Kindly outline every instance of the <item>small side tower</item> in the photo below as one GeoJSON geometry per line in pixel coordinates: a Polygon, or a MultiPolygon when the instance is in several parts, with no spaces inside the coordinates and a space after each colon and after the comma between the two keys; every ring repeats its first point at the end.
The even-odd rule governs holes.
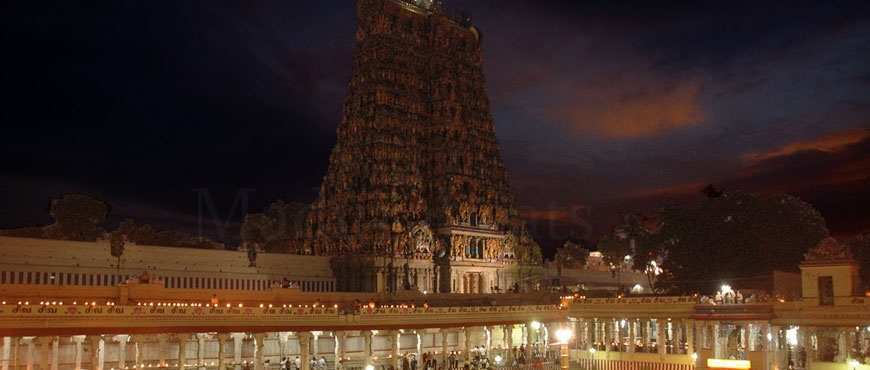
{"type": "Polygon", "coordinates": [[[802,294],[804,301],[815,302],[819,305],[835,305],[835,298],[862,296],[859,265],[853,258],[849,249],[838,244],[835,239],[829,237],[821,241],[817,247],[811,249],[804,255],[805,259],[800,266],[802,279],[802,294]]]}

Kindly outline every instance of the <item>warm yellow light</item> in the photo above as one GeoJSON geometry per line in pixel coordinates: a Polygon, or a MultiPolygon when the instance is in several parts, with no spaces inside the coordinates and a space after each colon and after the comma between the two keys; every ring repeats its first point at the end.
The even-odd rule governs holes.
{"type": "Polygon", "coordinates": [[[710,358],[712,359],[707,359],[707,367],[710,369],[731,369],[746,370],[751,369],[751,362],[747,360],[714,359],[710,358]]]}
{"type": "Polygon", "coordinates": [[[567,343],[573,335],[573,332],[569,329],[561,329],[557,330],[556,335],[557,339],[562,343],[567,343]]]}

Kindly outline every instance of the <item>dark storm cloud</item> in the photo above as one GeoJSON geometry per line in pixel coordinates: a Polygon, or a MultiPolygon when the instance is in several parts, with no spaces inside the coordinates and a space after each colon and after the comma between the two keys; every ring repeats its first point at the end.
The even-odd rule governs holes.
{"type": "MultiPolygon", "coordinates": [[[[747,160],[740,171],[711,179],[718,187],[728,190],[739,190],[767,195],[787,191],[814,205],[828,221],[829,228],[835,236],[844,237],[861,232],[870,232],[865,211],[870,205],[870,129],[859,129],[834,134],[814,140],[795,142],[768,152],[758,153],[746,153],[743,157],[747,160]]],[[[685,183],[668,187],[640,192],[616,201],[622,206],[629,207],[639,204],[654,204],[666,198],[688,201],[695,200],[706,183],[685,183]]]]}
{"type": "MultiPolygon", "coordinates": [[[[743,154],[762,152],[868,125],[870,88],[866,78],[870,61],[870,30],[865,3],[839,3],[827,6],[805,3],[724,4],[719,6],[702,3],[678,6],[535,1],[480,5],[497,18],[476,17],[476,23],[492,31],[485,35],[486,66],[497,125],[514,188],[533,222],[545,223],[559,215],[556,228],[597,236],[613,227],[621,212],[653,209],[663,196],[635,198],[634,194],[679,187],[682,201],[695,201],[702,186],[740,177],[746,165],[743,154]],[[592,228],[567,219],[571,209],[585,209],[592,228]]],[[[763,180],[766,189],[798,193],[797,183],[771,175],[745,185],[756,189],[763,180]]],[[[543,238],[563,237],[566,233],[544,234],[543,238]]],[[[826,213],[841,212],[829,207],[826,213]]],[[[808,176],[823,175],[813,170],[808,176]]]]}
{"type": "MultiPolygon", "coordinates": [[[[805,148],[771,159],[763,155],[868,126],[870,114],[870,11],[866,2],[838,2],[821,5],[805,2],[708,3],[536,1],[454,1],[449,5],[473,12],[475,25],[483,30],[484,68],[498,135],[519,205],[546,246],[573,231],[594,238],[611,228],[621,211],[652,209],[664,195],[694,201],[697,188],[711,182],[750,191],[794,191],[824,211],[833,231],[857,230],[870,221],[846,200],[864,195],[857,181],[835,183],[805,180],[852,176],[841,151],[815,153],[814,162],[793,161],[805,148]]],[[[2,15],[5,56],[2,72],[8,98],[1,115],[7,126],[0,142],[5,160],[0,166],[0,228],[47,222],[43,209],[49,197],[76,191],[91,193],[112,203],[116,222],[126,215],[164,227],[197,231],[202,200],[193,189],[207,188],[220,217],[226,218],[241,191],[251,189],[248,207],[252,212],[279,198],[308,202],[315,198],[334,141],[354,49],[355,1],[207,2],[6,3],[2,15]]],[[[862,155],[852,151],[848,161],[860,173],[862,155]]],[[[241,213],[237,209],[227,225],[237,227],[241,213]]]]}
{"type": "Polygon", "coordinates": [[[81,190],[110,201],[116,214],[192,231],[190,225],[199,212],[198,188],[208,188],[224,218],[239,191],[253,189],[250,209],[254,211],[280,197],[309,201],[314,198],[334,137],[353,47],[354,20],[352,11],[331,13],[328,5],[320,2],[235,4],[205,1],[197,2],[114,2],[79,4],[9,3],[3,13],[4,40],[8,50],[3,69],[7,90],[3,119],[8,125],[1,140],[5,157],[14,159],[3,163],[3,204],[17,204],[13,211],[5,207],[2,217],[4,227],[43,223],[42,205],[52,196],[81,190]],[[39,202],[24,208],[22,198],[39,202]],[[34,188],[35,183],[54,186],[34,188]]]}

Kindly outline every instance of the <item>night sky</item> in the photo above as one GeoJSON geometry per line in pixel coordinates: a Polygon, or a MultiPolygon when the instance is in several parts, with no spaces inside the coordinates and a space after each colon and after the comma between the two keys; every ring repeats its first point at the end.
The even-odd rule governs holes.
{"type": "MultiPolygon", "coordinates": [[[[762,2],[668,5],[664,2],[505,1],[455,0],[446,3],[473,13],[473,23],[483,31],[484,70],[502,152],[519,205],[548,254],[555,242],[570,234],[594,239],[617,224],[620,212],[652,210],[664,197],[693,203],[704,185],[764,194],[789,191],[820,209],[833,235],[842,239],[870,228],[870,6],[868,2],[762,2]]],[[[46,208],[51,197],[80,191],[103,199],[113,207],[107,228],[128,217],[153,226],[230,239],[237,236],[243,213],[259,211],[274,200],[310,202],[316,197],[334,140],[354,51],[355,1],[218,2],[218,1],[5,2],[0,11],[3,44],[2,71],[3,96],[0,174],[0,229],[50,223],[46,208]]]]}

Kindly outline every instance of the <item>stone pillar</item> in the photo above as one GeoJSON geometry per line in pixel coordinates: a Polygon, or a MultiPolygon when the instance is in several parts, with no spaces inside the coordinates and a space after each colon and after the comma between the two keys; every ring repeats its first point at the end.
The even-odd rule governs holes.
{"type": "Polygon", "coordinates": [[[626,352],[632,353],[635,352],[635,341],[636,337],[635,334],[636,324],[636,320],[627,320],[626,324],[627,336],[628,338],[626,352]]]}
{"type": "Polygon", "coordinates": [[[714,321],[712,327],[712,331],[711,335],[712,339],[713,354],[713,358],[722,358],[720,340],[719,341],[720,321],[714,321]]]}
{"type": "MultiPolygon", "coordinates": [[[[844,327],[839,329],[842,334],[843,340],[843,357],[845,358],[844,362],[849,364],[852,358],[852,349],[853,347],[851,333],[855,331],[855,327],[844,327]]],[[[773,333],[776,334],[778,333],[778,327],[773,327],[773,333]]],[[[777,348],[776,344],[772,345],[774,354],[777,348]]],[[[774,339],[777,339],[776,335],[774,335],[774,339]]],[[[773,358],[776,358],[775,354],[773,358]]]]}
{"type": "Polygon", "coordinates": [[[441,333],[442,341],[442,346],[441,367],[446,366],[448,358],[448,331],[446,328],[442,328],[440,332],[441,333]]]}
{"type": "Polygon", "coordinates": [[[397,370],[401,369],[401,363],[400,344],[401,332],[397,330],[390,332],[391,346],[391,351],[393,368],[397,370]]]}
{"type": "Polygon", "coordinates": [[[360,332],[364,339],[364,366],[372,365],[372,332],[369,330],[364,330],[360,332]]]}
{"type": "MultiPolygon", "coordinates": [[[[769,357],[772,369],[775,368],[780,368],[787,367],[787,363],[785,366],[779,366],[779,344],[780,338],[779,336],[781,328],[780,326],[770,326],[770,330],[771,336],[769,357]]],[[[845,354],[846,356],[846,362],[848,365],[851,356],[850,351],[847,350],[845,354]]],[[[844,332],[846,335],[847,340],[850,340],[849,332],[849,328],[847,327],[844,332]]],[[[847,346],[847,349],[851,349],[851,346],[847,346]]],[[[853,326],[850,330],[855,330],[853,326]]]]}
{"type": "Polygon", "coordinates": [[[288,340],[289,332],[277,332],[278,339],[279,343],[280,358],[282,358],[282,359],[287,356],[287,344],[288,340]]]}
{"type": "Polygon", "coordinates": [[[801,330],[805,330],[807,332],[804,336],[804,346],[806,353],[806,361],[805,368],[808,369],[810,368],[810,364],[815,360],[815,349],[812,344],[812,338],[815,334],[816,328],[808,326],[808,327],[801,326],[801,330]]]}
{"type": "Polygon", "coordinates": [[[103,365],[99,362],[100,342],[102,338],[99,336],[87,336],[90,346],[90,365],[88,370],[101,370],[103,365]]]}
{"type": "Polygon", "coordinates": [[[74,370],[81,370],[82,358],[82,351],[83,353],[82,343],[85,338],[84,336],[74,336],[71,338],[75,346],[74,359],[74,370]]]}
{"type": "MultiPolygon", "coordinates": [[[[126,347],[128,336],[124,335],[120,335],[115,337],[115,338],[118,343],[118,357],[119,369],[124,370],[126,363],[126,347]]],[[[135,364],[139,364],[138,362],[135,364]]]]}
{"type": "Polygon", "coordinates": [[[168,338],[168,334],[157,334],[158,346],[158,361],[161,367],[167,367],[166,360],[166,353],[168,338]]]}
{"type": "Polygon", "coordinates": [[[521,331],[521,344],[528,346],[531,342],[531,338],[530,329],[531,325],[530,323],[527,323],[523,324],[519,324],[521,331]]]}
{"type": "Polygon", "coordinates": [[[179,344],[178,357],[178,369],[184,370],[186,365],[186,345],[189,338],[189,334],[175,334],[179,344]]]}
{"type": "Polygon", "coordinates": [[[763,321],[761,324],[762,344],[763,342],[762,351],[763,360],[762,363],[763,369],[770,369],[769,365],[770,363],[769,358],[770,345],[771,341],[767,338],[770,336],[770,330],[769,323],[763,321]]]}
{"type": "Polygon", "coordinates": [[[335,370],[342,370],[343,368],[342,363],[346,355],[346,331],[337,331],[333,333],[335,340],[335,370]]]}
{"type": "MultiPolygon", "coordinates": [[[[417,366],[425,366],[425,364],[422,364],[422,352],[423,354],[422,347],[423,342],[422,339],[422,335],[420,331],[418,331],[420,330],[416,331],[416,353],[415,357],[417,366]]],[[[411,370],[415,370],[417,369],[413,369],[411,370]]]]}
{"type": "Polygon", "coordinates": [[[319,340],[319,337],[321,333],[320,331],[313,331],[315,332],[311,332],[313,338],[311,346],[312,347],[312,351],[315,361],[317,361],[319,357],[319,348],[318,344],[319,340]]]}
{"type": "Polygon", "coordinates": [[[650,332],[649,325],[650,323],[648,319],[640,319],[641,332],[640,334],[641,338],[642,352],[649,352],[649,346],[651,338],[650,337],[650,332]]]}
{"type": "Polygon", "coordinates": [[[51,345],[54,340],[54,337],[41,336],[43,337],[35,337],[36,342],[40,345],[40,361],[39,365],[40,370],[50,370],[50,365],[51,345]]]}
{"type": "Polygon", "coordinates": [[[226,370],[225,351],[225,344],[231,337],[229,333],[217,333],[218,345],[218,370],[226,370]]]}
{"type": "Polygon", "coordinates": [[[599,341],[597,325],[598,325],[597,319],[593,318],[593,319],[587,321],[587,328],[588,340],[589,348],[595,348],[596,352],[598,349],[598,341],[599,341]]]}
{"type": "Polygon", "coordinates": [[[253,335],[255,346],[254,345],[255,355],[254,365],[253,370],[262,370],[263,366],[264,342],[265,337],[265,333],[254,333],[253,335]]]}
{"type": "Polygon", "coordinates": [[[694,335],[695,324],[693,320],[687,319],[684,322],[686,329],[686,338],[687,346],[686,353],[690,358],[695,353],[694,344],[694,335]]]}
{"type": "MultiPolygon", "coordinates": [[[[18,370],[18,356],[20,349],[20,345],[19,338],[15,337],[10,337],[10,346],[11,368],[13,370],[18,370]]],[[[80,370],[79,368],[75,370],[80,370]]]]}
{"type": "Polygon", "coordinates": [[[523,325],[525,329],[524,331],[525,337],[525,355],[527,359],[531,359],[532,345],[535,341],[535,330],[531,323],[526,323],[523,325]]]}
{"type": "Polygon", "coordinates": [[[489,359],[489,362],[492,363],[492,325],[483,327],[485,337],[483,344],[486,348],[486,358],[489,359]]]}
{"type": "Polygon", "coordinates": [[[242,351],[243,341],[246,333],[233,333],[232,335],[234,343],[233,361],[235,365],[241,364],[242,360],[242,351]]]}
{"type": "Polygon", "coordinates": [[[612,329],[613,323],[612,319],[608,318],[603,321],[604,332],[605,350],[607,352],[612,352],[612,329]]]}
{"type": "Polygon", "coordinates": [[[465,338],[464,342],[464,352],[465,350],[464,356],[466,364],[470,364],[472,359],[471,357],[472,351],[472,339],[473,331],[471,327],[464,327],[464,334],[465,338]]]}
{"type": "MultiPolygon", "coordinates": [[[[143,351],[144,347],[145,337],[141,335],[132,335],[129,337],[134,349],[134,365],[142,365],[144,361],[143,360],[143,351]]],[[[122,365],[120,370],[124,369],[126,364],[122,365]]]]}
{"type": "Polygon", "coordinates": [[[666,346],[665,341],[666,343],[665,328],[664,323],[665,319],[657,318],[655,320],[657,352],[663,360],[666,353],[666,346]]]}
{"type": "Polygon", "coordinates": [[[31,338],[26,342],[27,348],[27,353],[26,370],[34,370],[34,366],[33,362],[34,356],[35,338],[31,338]]]}
{"type": "Polygon", "coordinates": [[[8,337],[3,337],[3,344],[2,361],[2,365],[0,365],[0,370],[10,370],[9,366],[11,354],[10,350],[11,342],[12,338],[8,337]]]}
{"type": "Polygon", "coordinates": [[[744,352],[748,358],[748,356],[750,351],[755,350],[751,346],[750,342],[751,324],[748,322],[742,324],[743,332],[742,331],[741,342],[745,348],[744,352]]]}
{"type": "Polygon", "coordinates": [[[208,334],[196,334],[197,344],[197,367],[205,366],[204,356],[205,348],[205,336],[208,334]]]}
{"type": "Polygon", "coordinates": [[[542,338],[538,338],[541,342],[545,351],[549,351],[549,341],[550,337],[549,328],[547,325],[543,324],[542,323],[541,330],[543,333],[543,337],[541,341],[540,339],[542,338]]]}
{"type": "Polygon", "coordinates": [[[504,325],[504,338],[506,354],[504,356],[506,363],[509,367],[512,364],[514,359],[512,350],[513,344],[512,338],[513,324],[504,325]]]}
{"type": "Polygon", "coordinates": [[[60,343],[60,337],[55,336],[52,342],[52,354],[51,365],[53,370],[59,370],[59,363],[60,349],[59,351],[60,343]]]}

